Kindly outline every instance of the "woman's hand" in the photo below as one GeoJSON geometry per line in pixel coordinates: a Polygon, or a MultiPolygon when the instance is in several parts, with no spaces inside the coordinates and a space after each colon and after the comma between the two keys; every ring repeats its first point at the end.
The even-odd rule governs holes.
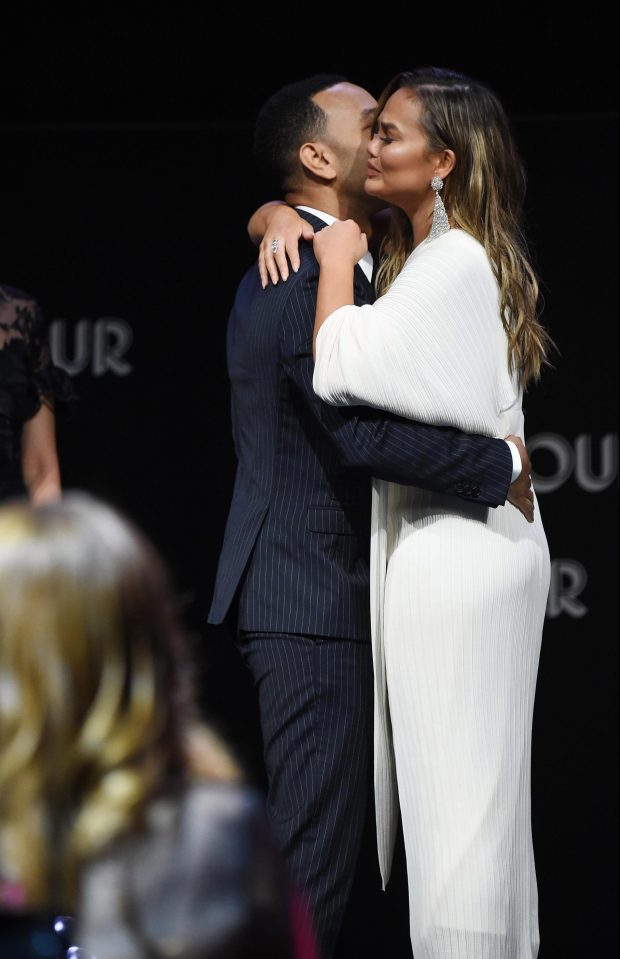
{"type": "Polygon", "coordinates": [[[313,340],[313,354],[316,359],[316,341],[318,333],[327,316],[342,306],[354,304],[354,285],[353,281],[355,264],[366,254],[368,247],[366,234],[361,232],[356,222],[352,220],[337,221],[316,233],[313,245],[315,255],[321,269],[318,287],[313,340]]]}
{"type": "Polygon", "coordinates": [[[263,288],[268,285],[269,279],[276,285],[280,277],[287,281],[289,274],[289,263],[295,273],[300,266],[299,247],[300,238],[311,242],[315,234],[312,226],[291,207],[284,205],[278,205],[269,210],[266,217],[266,229],[259,247],[258,265],[263,288]]]}
{"type": "Polygon", "coordinates": [[[505,439],[515,444],[521,457],[522,469],[521,474],[513,482],[508,489],[507,500],[515,506],[525,517],[528,522],[532,523],[534,519],[534,500],[532,488],[531,473],[532,468],[528,452],[521,439],[514,435],[509,435],[505,439]]]}
{"type": "Polygon", "coordinates": [[[314,238],[313,249],[320,266],[329,262],[345,263],[353,267],[368,252],[368,246],[366,234],[361,232],[357,223],[351,219],[344,221],[337,221],[318,232],[314,238]]]}

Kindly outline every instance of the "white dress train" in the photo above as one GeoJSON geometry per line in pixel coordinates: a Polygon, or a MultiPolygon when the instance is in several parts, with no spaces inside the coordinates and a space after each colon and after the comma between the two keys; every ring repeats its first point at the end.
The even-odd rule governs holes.
{"type": "MultiPolygon", "coordinates": [[[[531,836],[530,805],[531,731],[536,678],[549,579],[549,553],[537,503],[532,525],[510,503],[496,509],[375,479],[373,486],[371,593],[375,679],[375,784],[379,857],[384,886],[389,877],[399,808],[402,816],[408,871],[411,935],[415,959],[532,959],[538,952],[537,890],[531,836]]],[[[498,286],[483,246],[462,230],[454,230],[417,246],[389,291],[372,306],[340,308],[328,317],[318,334],[314,386],[318,396],[335,405],[366,404],[422,421],[492,436],[523,435],[521,393],[508,368],[506,335],[500,319],[498,286]]]]}

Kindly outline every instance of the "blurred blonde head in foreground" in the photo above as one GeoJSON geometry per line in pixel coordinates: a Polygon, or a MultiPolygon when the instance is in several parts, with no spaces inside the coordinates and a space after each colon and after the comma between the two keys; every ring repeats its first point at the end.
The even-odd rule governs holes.
{"type": "Polygon", "coordinates": [[[155,550],[134,526],[109,507],[83,493],[69,493],[62,502],[36,508],[18,501],[0,508],[0,880],[21,892],[24,908],[74,907],[82,864],[123,835],[142,826],[148,802],[174,783],[181,785],[194,777],[234,782],[240,772],[224,747],[197,721],[184,649],[167,574],[155,550]]]}

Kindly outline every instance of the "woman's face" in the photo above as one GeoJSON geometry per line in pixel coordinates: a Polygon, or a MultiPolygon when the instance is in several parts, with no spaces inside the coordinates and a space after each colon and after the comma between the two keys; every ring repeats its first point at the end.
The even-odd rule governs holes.
{"type": "Polygon", "coordinates": [[[436,172],[440,154],[430,152],[425,134],[420,123],[421,105],[410,89],[400,88],[388,100],[377,121],[377,125],[368,149],[368,169],[364,188],[368,194],[379,197],[403,210],[406,214],[411,215],[425,202],[434,199],[430,184],[436,172]]]}

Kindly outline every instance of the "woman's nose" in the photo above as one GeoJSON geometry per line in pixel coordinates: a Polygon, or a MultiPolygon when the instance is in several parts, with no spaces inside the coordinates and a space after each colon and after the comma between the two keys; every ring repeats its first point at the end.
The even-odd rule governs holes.
{"type": "Polygon", "coordinates": [[[374,134],[371,138],[368,145],[367,151],[370,157],[375,157],[378,155],[378,135],[374,134]]]}

